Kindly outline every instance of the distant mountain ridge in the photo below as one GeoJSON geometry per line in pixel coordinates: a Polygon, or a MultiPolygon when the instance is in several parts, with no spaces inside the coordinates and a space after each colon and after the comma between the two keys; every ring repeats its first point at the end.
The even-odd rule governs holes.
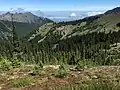
{"type": "MultiPolygon", "coordinates": [[[[39,17],[35,15],[30,12],[26,12],[24,13],[14,13],[13,16],[15,22],[29,23],[37,23],[41,24],[46,21],[52,21],[46,18],[40,17],[39,17]]],[[[8,12],[7,13],[0,15],[0,20],[9,21],[11,21],[11,14],[13,13],[8,12]]]]}
{"type": "MultiPolygon", "coordinates": [[[[95,15],[104,13],[105,11],[106,10],[92,11],[39,11],[41,10],[33,11],[25,11],[24,9],[20,8],[10,11],[9,12],[14,14],[17,13],[25,13],[30,12],[36,16],[50,19],[56,22],[66,21],[70,21],[82,19],[86,17],[95,15]],[[76,16],[72,16],[72,17],[70,16],[74,14],[76,16]]],[[[0,11],[0,15],[2,15],[6,13],[7,13],[7,11],[0,11]]]]}
{"type": "Polygon", "coordinates": [[[52,20],[46,18],[40,17],[39,17],[35,15],[30,12],[20,13],[12,13],[9,12],[5,13],[1,15],[0,16],[0,36],[1,34],[4,39],[4,37],[7,38],[6,36],[8,36],[8,35],[11,36],[11,33],[10,33],[12,29],[11,20],[12,20],[11,18],[11,14],[13,14],[13,19],[15,27],[15,30],[19,37],[22,37],[26,35],[40,27],[42,25],[46,23],[53,22],[52,20]],[[6,34],[7,32],[7,35],[6,34]]]}

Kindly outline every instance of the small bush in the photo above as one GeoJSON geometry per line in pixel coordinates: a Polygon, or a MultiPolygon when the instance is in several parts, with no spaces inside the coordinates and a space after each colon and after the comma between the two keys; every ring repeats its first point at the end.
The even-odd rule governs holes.
{"type": "Polygon", "coordinates": [[[83,61],[79,61],[76,67],[77,70],[84,70],[86,68],[90,68],[96,66],[97,66],[97,64],[91,60],[85,60],[83,61]]]}
{"type": "Polygon", "coordinates": [[[22,62],[20,62],[17,58],[13,58],[13,60],[11,62],[12,67],[14,68],[18,68],[22,66],[22,62]]]}
{"type": "Polygon", "coordinates": [[[115,26],[120,27],[120,23],[116,23],[118,24],[115,26]]]}
{"type": "Polygon", "coordinates": [[[58,71],[58,74],[55,76],[61,78],[65,78],[67,76],[67,72],[65,68],[64,64],[61,64],[58,71]]]}
{"type": "Polygon", "coordinates": [[[7,58],[1,58],[0,64],[0,68],[2,71],[6,71],[10,70],[11,66],[9,60],[8,62],[7,58]]]}
{"type": "Polygon", "coordinates": [[[43,63],[41,61],[36,67],[35,65],[33,72],[32,71],[31,75],[41,75],[43,70],[43,63]]]}
{"type": "Polygon", "coordinates": [[[81,61],[79,61],[75,69],[77,69],[79,71],[80,70],[84,70],[85,64],[81,61]]]}

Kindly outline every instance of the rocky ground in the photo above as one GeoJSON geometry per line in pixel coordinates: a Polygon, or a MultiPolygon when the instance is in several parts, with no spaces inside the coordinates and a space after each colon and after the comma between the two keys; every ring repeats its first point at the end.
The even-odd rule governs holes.
{"type": "MultiPolygon", "coordinates": [[[[99,84],[100,81],[106,82],[107,83],[113,87],[115,86],[120,87],[120,67],[118,66],[102,66],[90,68],[84,70],[78,71],[71,71],[69,66],[68,70],[67,68],[67,72],[68,74],[66,78],[59,78],[55,77],[56,74],[58,70],[59,66],[60,65],[54,66],[52,65],[44,66],[44,70],[41,75],[38,75],[34,76],[30,75],[31,71],[33,68],[33,66],[31,65],[27,66],[25,66],[21,68],[16,69],[5,72],[1,72],[0,75],[0,90],[74,90],[74,89],[59,89],[59,87],[69,87],[73,85],[76,87],[77,86],[90,86],[95,84],[99,84]],[[21,81],[21,83],[17,83],[21,81]],[[18,86],[22,85],[21,86],[21,87],[18,86]],[[23,82],[24,80],[24,84],[23,82]]],[[[76,89],[75,90],[79,90],[80,89],[76,89]]]]}

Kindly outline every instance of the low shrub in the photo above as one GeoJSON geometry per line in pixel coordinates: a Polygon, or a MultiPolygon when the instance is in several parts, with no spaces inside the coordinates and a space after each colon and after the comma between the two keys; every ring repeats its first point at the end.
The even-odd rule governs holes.
{"type": "Polygon", "coordinates": [[[2,57],[0,61],[0,69],[3,71],[7,71],[11,69],[11,63],[6,59],[8,58],[4,58],[2,57]]]}
{"type": "Polygon", "coordinates": [[[67,77],[67,72],[65,67],[64,64],[61,64],[60,66],[57,74],[56,77],[63,78],[67,77]]]}
{"type": "Polygon", "coordinates": [[[18,68],[22,66],[22,62],[19,62],[21,61],[16,58],[13,58],[13,60],[11,62],[12,67],[14,68],[18,68]]]}
{"type": "Polygon", "coordinates": [[[41,62],[39,62],[39,64],[35,66],[33,72],[32,71],[31,75],[41,75],[43,70],[43,63],[41,62]]]}
{"type": "Polygon", "coordinates": [[[76,68],[79,72],[79,70],[85,70],[83,69],[94,67],[98,65],[98,64],[94,62],[91,60],[83,60],[85,61],[81,60],[83,61],[79,61],[76,67],[76,68]]]}

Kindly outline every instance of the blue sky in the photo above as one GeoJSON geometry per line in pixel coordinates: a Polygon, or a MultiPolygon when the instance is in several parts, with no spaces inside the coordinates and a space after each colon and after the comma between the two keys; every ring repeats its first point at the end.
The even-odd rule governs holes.
{"type": "Polygon", "coordinates": [[[22,8],[26,10],[34,10],[49,11],[59,11],[57,10],[62,11],[70,10],[73,11],[73,10],[80,11],[95,10],[106,10],[111,9],[115,7],[120,6],[120,0],[0,0],[0,11],[10,10],[10,8],[22,8]]]}

